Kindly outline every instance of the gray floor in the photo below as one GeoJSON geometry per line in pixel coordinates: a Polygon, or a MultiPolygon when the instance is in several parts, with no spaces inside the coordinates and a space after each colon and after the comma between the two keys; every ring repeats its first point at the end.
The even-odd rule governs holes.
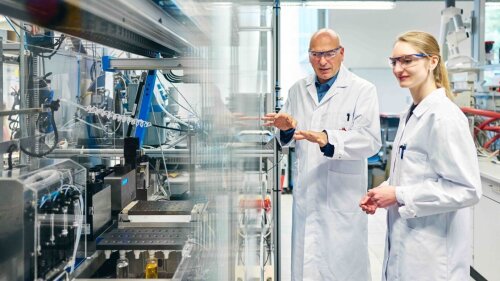
{"type": "MultiPolygon", "coordinates": [[[[369,238],[369,250],[371,266],[372,281],[377,281],[381,279],[381,271],[384,252],[384,243],[386,228],[385,219],[386,213],[385,209],[377,210],[375,215],[369,217],[368,230],[369,238]]],[[[283,194],[281,202],[281,262],[282,268],[281,273],[282,281],[289,281],[291,273],[290,267],[291,247],[292,206],[292,194],[283,194]]]]}

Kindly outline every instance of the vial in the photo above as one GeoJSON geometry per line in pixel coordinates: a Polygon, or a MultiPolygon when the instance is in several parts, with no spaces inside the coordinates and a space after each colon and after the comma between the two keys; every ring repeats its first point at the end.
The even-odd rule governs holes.
{"type": "Polygon", "coordinates": [[[129,272],[129,262],[125,255],[126,251],[122,250],[119,251],[120,257],[117,261],[116,268],[116,277],[119,278],[128,278],[129,272]]]}
{"type": "Polygon", "coordinates": [[[158,265],[157,260],[154,255],[155,252],[153,251],[149,251],[149,258],[147,259],[145,271],[145,278],[148,279],[157,279],[158,277],[158,265]]]}

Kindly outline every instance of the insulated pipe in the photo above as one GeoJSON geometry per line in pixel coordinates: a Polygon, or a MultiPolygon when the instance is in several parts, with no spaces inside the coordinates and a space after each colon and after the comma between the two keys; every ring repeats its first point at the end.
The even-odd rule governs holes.
{"type": "Polygon", "coordinates": [[[500,119],[500,112],[497,112],[485,110],[476,109],[468,107],[461,107],[461,109],[464,113],[468,113],[470,114],[483,116],[487,117],[496,118],[500,119]]]}
{"type": "Polygon", "coordinates": [[[491,126],[486,126],[482,129],[486,131],[491,131],[500,132],[500,126],[496,126],[490,127],[491,126]]]}
{"type": "Polygon", "coordinates": [[[489,146],[499,139],[500,139],[500,134],[497,134],[493,137],[487,142],[483,145],[483,148],[487,149],[489,146]]]}
{"type": "Polygon", "coordinates": [[[489,123],[490,125],[490,123],[495,121],[499,119],[497,118],[491,118],[483,122],[478,126],[476,127],[478,128],[474,128],[474,133],[476,137],[479,132],[479,130],[485,130],[485,128],[486,128],[489,123]]]}

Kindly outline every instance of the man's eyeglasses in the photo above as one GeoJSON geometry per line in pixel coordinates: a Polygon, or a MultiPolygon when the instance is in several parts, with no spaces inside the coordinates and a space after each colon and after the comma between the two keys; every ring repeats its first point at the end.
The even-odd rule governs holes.
{"type": "Polygon", "coordinates": [[[398,57],[390,57],[389,60],[389,64],[394,68],[398,62],[402,68],[406,68],[414,66],[418,60],[422,58],[429,57],[429,55],[421,53],[417,54],[411,54],[398,57]]]}
{"type": "Polygon", "coordinates": [[[322,57],[323,57],[328,60],[331,59],[332,59],[336,56],[338,52],[342,47],[343,46],[340,46],[336,48],[331,50],[325,51],[315,51],[309,50],[309,56],[314,59],[319,61],[321,58],[322,57]]]}

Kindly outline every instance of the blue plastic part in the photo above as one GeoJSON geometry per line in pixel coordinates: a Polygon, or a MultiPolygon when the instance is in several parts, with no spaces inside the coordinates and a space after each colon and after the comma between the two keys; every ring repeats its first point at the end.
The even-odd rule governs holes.
{"type": "Polygon", "coordinates": [[[102,56],[102,67],[103,71],[108,72],[116,72],[116,70],[112,69],[111,68],[111,64],[110,62],[112,58],[109,56],[102,56]]]}
{"type": "MultiPolygon", "coordinates": [[[[153,94],[154,96],[154,89],[156,78],[156,70],[150,70],[147,75],[142,97],[141,96],[141,101],[139,114],[136,118],[143,120],[148,120],[151,109],[153,94]]],[[[139,138],[140,146],[142,146],[144,139],[145,132],[146,128],[138,126],[135,131],[135,137],[139,138]]]]}

